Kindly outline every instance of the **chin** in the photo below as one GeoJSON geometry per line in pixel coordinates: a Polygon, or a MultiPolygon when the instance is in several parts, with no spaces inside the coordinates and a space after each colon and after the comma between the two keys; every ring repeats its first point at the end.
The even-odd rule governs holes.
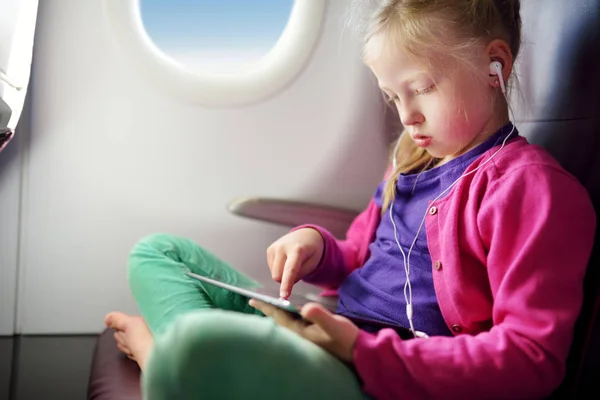
{"type": "Polygon", "coordinates": [[[434,158],[441,159],[443,159],[452,156],[451,154],[447,154],[446,152],[437,151],[433,149],[426,149],[427,153],[434,158]]]}

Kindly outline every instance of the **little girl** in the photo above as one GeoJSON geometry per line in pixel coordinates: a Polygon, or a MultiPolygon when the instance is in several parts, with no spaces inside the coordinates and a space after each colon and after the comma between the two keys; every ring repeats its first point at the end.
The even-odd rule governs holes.
{"type": "Polygon", "coordinates": [[[340,297],[336,315],[311,302],[301,310],[308,325],[275,308],[202,283],[185,275],[186,270],[246,287],[259,285],[189,240],[163,233],[141,240],[132,251],[129,267],[130,286],[144,318],[114,312],[107,315],[106,325],[115,329],[119,348],[141,366],[145,399],[326,399],[539,398],[551,394],[563,378],[574,326],[582,301],[582,283],[595,235],[595,213],[585,189],[544,150],[527,142],[510,121],[505,90],[522,38],[519,0],[388,0],[373,16],[365,42],[364,59],[386,96],[397,108],[404,130],[392,153],[390,167],[367,209],[352,223],[345,240],[336,240],[326,229],[314,225],[298,227],[272,244],[267,251],[267,263],[285,298],[299,279],[336,291],[340,297]],[[403,341],[392,328],[371,332],[358,328],[348,317],[364,317],[401,325],[428,335],[403,341]]]}

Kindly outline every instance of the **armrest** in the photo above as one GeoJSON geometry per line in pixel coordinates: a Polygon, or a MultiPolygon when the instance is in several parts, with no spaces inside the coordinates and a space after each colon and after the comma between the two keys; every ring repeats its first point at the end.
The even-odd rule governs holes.
{"type": "Polygon", "coordinates": [[[239,216],[293,227],[305,224],[313,224],[321,226],[325,228],[338,238],[343,238],[349,226],[359,213],[357,211],[304,202],[271,198],[243,198],[234,200],[228,205],[228,210],[232,213],[239,216]]]}

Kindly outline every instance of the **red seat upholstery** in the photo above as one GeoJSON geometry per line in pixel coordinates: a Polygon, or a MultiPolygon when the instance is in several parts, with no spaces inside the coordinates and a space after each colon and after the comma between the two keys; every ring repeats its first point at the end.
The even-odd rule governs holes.
{"type": "Polygon", "coordinates": [[[117,348],[113,329],[107,329],[100,334],[94,353],[93,360],[88,386],[88,399],[93,400],[142,400],[140,386],[140,370],[137,364],[133,361],[129,359],[117,348]]]}

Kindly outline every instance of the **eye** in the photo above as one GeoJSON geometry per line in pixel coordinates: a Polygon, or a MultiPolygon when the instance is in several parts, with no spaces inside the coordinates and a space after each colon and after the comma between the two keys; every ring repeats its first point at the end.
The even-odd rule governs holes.
{"type": "Polygon", "coordinates": [[[429,93],[433,91],[435,87],[435,85],[432,85],[428,87],[423,89],[419,89],[415,90],[415,94],[420,95],[428,94],[429,93]]]}

